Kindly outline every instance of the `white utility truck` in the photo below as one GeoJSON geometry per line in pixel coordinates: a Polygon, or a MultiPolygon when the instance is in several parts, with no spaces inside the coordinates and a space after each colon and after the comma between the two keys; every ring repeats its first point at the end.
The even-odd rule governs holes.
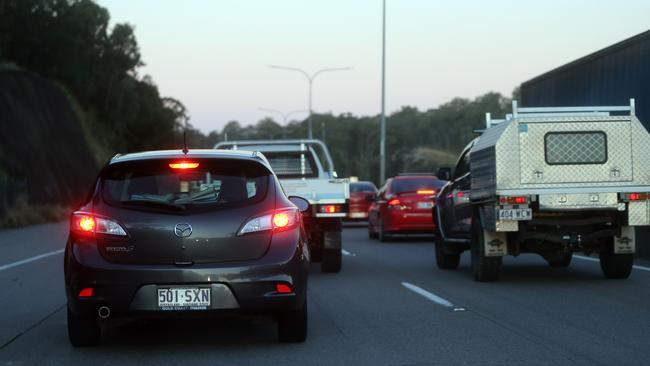
{"type": "Polygon", "coordinates": [[[260,152],[265,156],[278,178],[287,196],[298,196],[308,200],[311,206],[311,211],[303,214],[304,223],[309,236],[310,250],[313,261],[321,261],[322,272],[339,272],[341,267],[341,259],[342,241],[341,237],[342,227],[341,222],[342,218],[347,216],[349,200],[349,180],[337,178],[333,163],[328,148],[322,141],[314,139],[303,140],[258,140],[221,142],[215,145],[216,149],[250,150],[260,152]]]}
{"type": "Polygon", "coordinates": [[[552,267],[569,266],[574,252],[599,253],[602,271],[607,278],[627,278],[630,274],[637,244],[634,227],[650,225],[650,135],[635,115],[634,99],[629,106],[592,107],[520,108],[513,102],[513,113],[503,120],[493,120],[487,114],[485,131],[465,148],[459,159],[451,181],[438,195],[434,215],[438,225],[436,247],[438,267],[456,269],[461,251],[471,249],[474,277],[480,281],[497,280],[504,256],[530,252],[542,255],[552,267]]]}

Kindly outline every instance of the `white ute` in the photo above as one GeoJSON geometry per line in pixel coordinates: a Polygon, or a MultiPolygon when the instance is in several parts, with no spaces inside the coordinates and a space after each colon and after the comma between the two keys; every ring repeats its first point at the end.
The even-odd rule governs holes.
{"type": "Polygon", "coordinates": [[[311,211],[303,215],[306,231],[308,231],[312,261],[321,261],[322,272],[339,272],[341,268],[342,230],[341,219],[347,215],[349,200],[349,180],[337,178],[329,151],[322,141],[314,139],[297,140],[257,140],[221,142],[215,145],[216,149],[248,150],[261,152],[267,159],[278,178],[287,196],[298,196],[310,201],[311,211]]]}
{"type": "Polygon", "coordinates": [[[630,274],[637,244],[634,227],[650,225],[650,135],[635,115],[634,100],[627,106],[535,108],[519,108],[513,102],[513,114],[502,120],[493,120],[487,114],[485,131],[464,150],[456,170],[463,167],[463,161],[469,161],[469,172],[452,180],[439,196],[435,215],[439,226],[437,243],[438,265],[442,268],[455,268],[461,251],[471,249],[474,277],[481,282],[498,279],[503,256],[529,252],[541,254],[551,266],[560,267],[569,266],[573,252],[598,253],[604,275],[609,278],[627,278],[630,274]]]}

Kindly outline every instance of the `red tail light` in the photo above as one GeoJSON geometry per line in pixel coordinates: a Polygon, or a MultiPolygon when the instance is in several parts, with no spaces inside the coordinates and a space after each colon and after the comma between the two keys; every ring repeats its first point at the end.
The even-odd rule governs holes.
{"type": "Polygon", "coordinates": [[[277,283],[276,286],[276,292],[282,294],[288,294],[293,293],[293,292],[292,288],[288,285],[284,283],[277,283]]]}
{"type": "Polygon", "coordinates": [[[525,204],[528,202],[528,198],[525,196],[503,196],[499,199],[500,204],[525,204]]]}
{"type": "Polygon", "coordinates": [[[401,204],[401,201],[398,199],[393,199],[388,202],[389,207],[390,206],[397,206],[401,204]]]}
{"type": "Polygon", "coordinates": [[[648,194],[646,193],[629,193],[627,196],[628,200],[631,201],[637,201],[644,200],[648,199],[648,194]]]}
{"type": "Polygon", "coordinates": [[[98,234],[118,236],[127,236],[126,232],[119,223],[110,219],[84,212],[75,212],[72,216],[70,229],[73,231],[83,234],[90,235],[98,234]]]}
{"type": "Polygon", "coordinates": [[[337,205],[331,204],[333,205],[320,205],[318,209],[319,212],[322,213],[337,213],[342,211],[342,207],[341,205],[337,205]]]}
{"type": "Polygon", "coordinates": [[[94,219],[92,216],[84,215],[80,215],[77,222],[78,227],[81,231],[88,232],[94,232],[96,224],[94,219]]]}
{"type": "Polygon", "coordinates": [[[272,213],[252,218],[245,223],[239,231],[237,235],[242,235],[255,232],[259,232],[268,230],[272,230],[275,232],[279,232],[291,229],[295,227],[299,224],[300,216],[300,212],[295,208],[277,210],[272,213]]]}
{"type": "Polygon", "coordinates": [[[282,228],[286,227],[289,223],[289,216],[284,212],[280,212],[273,215],[273,222],[274,228],[282,228]]]}
{"type": "Polygon", "coordinates": [[[79,298],[86,297],[92,297],[93,295],[93,288],[91,287],[87,288],[83,288],[79,293],[78,296],[79,298]]]}
{"type": "Polygon", "coordinates": [[[198,162],[188,161],[178,161],[169,164],[169,167],[173,169],[183,169],[181,170],[190,169],[194,169],[198,167],[199,163],[198,162]]]}

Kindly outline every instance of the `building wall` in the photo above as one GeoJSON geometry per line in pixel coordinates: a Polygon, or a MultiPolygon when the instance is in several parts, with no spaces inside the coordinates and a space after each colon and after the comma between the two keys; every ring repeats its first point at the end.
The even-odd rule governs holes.
{"type": "MultiPolygon", "coordinates": [[[[650,30],[638,35],[596,52],[523,83],[521,87],[521,105],[525,107],[570,106],[619,105],[628,105],[630,97],[636,100],[636,114],[648,130],[650,130],[650,30]]],[[[637,228],[637,248],[640,256],[650,258],[650,228],[637,228]]]]}

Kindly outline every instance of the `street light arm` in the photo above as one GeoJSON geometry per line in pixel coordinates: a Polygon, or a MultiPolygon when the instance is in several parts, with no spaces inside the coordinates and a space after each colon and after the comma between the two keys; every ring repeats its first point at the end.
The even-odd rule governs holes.
{"type": "Polygon", "coordinates": [[[304,75],[307,79],[311,81],[312,78],[310,76],[307,72],[299,68],[282,66],[274,65],[269,65],[268,67],[276,69],[286,70],[299,72],[300,73],[304,75]]]}
{"type": "Polygon", "coordinates": [[[351,67],[341,67],[337,68],[329,68],[321,69],[313,73],[310,78],[312,80],[318,75],[322,73],[328,72],[339,71],[343,71],[350,70],[353,68],[351,67]]]}

